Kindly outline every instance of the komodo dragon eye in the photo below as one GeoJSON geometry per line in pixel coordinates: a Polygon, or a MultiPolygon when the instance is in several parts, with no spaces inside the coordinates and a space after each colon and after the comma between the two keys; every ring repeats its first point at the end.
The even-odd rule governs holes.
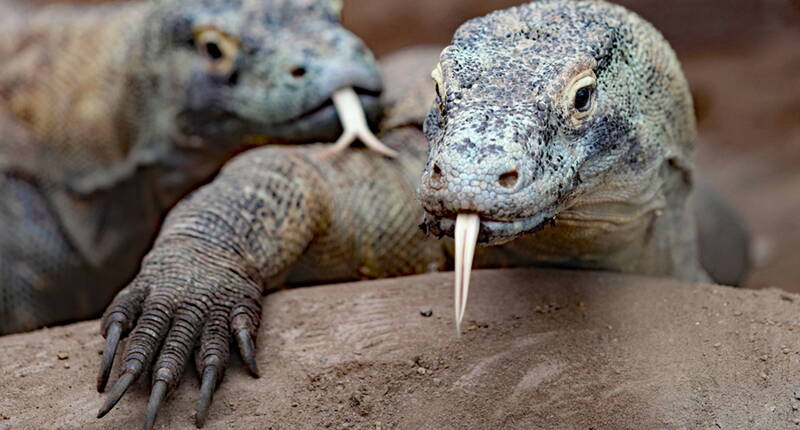
{"type": "Polygon", "coordinates": [[[576,93],[574,104],[575,108],[576,109],[581,112],[586,112],[590,108],[591,98],[592,94],[594,90],[593,87],[588,86],[579,89],[576,93]]]}
{"type": "Polygon", "coordinates": [[[236,59],[239,49],[239,42],[236,38],[214,28],[206,27],[197,29],[194,33],[194,44],[200,53],[209,60],[209,70],[213,73],[220,75],[228,75],[233,71],[236,59]]]}
{"type": "Polygon", "coordinates": [[[566,94],[568,102],[571,106],[572,110],[571,118],[575,121],[581,120],[589,116],[594,109],[594,101],[596,97],[596,77],[592,71],[587,71],[580,74],[574,78],[566,94]]]}
{"type": "Polygon", "coordinates": [[[330,2],[331,8],[336,16],[340,19],[342,12],[344,6],[343,4],[343,0],[334,0],[330,2]]]}
{"type": "Polygon", "coordinates": [[[218,45],[214,42],[207,42],[205,46],[205,50],[208,55],[215,60],[222,58],[223,54],[221,50],[218,45]]]}

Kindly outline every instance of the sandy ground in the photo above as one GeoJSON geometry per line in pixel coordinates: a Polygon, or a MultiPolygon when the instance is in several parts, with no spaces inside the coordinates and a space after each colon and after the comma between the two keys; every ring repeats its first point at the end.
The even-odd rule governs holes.
{"type": "MultiPolygon", "coordinates": [[[[796,337],[800,328],[800,297],[774,289],[749,290],[601,273],[517,269],[477,272],[463,336],[455,337],[452,315],[452,273],[282,291],[266,298],[258,355],[262,379],[249,378],[236,360],[218,392],[206,427],[210,429],[395,429],[799,429],[800,351],[796,337]],[[421,316],[421,306],[433,309],[431,317],[421,316]]],[[[101,344],[96,320],[37,332],[0,338],[0,429],[134,428],[141,425],[147,384],[141,383],[103,420],[93,418],[103,398],[93,389],[101,344]]],[[[192,372],[166,405],[158,420],[159,428],[193,428],[193,409],[198,383],[192,372]]]]}

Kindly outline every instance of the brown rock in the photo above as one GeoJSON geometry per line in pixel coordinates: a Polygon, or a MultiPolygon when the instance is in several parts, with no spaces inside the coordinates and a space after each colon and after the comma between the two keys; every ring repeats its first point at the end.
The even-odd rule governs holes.
{"type": "MultiPolygon", "coordinates": [[[[795,345],[800,302],[783,300],[780,290],[755,291],[604,273],[522,269],[476,272],[466,318],[487,323],[490,327],[456,336],[450,318],[420,318],[417,311],[422,304],[447,310],[452,304],[451,273],[282,291],[266,298],[258,354],[262,377],[256,381],[247,375],[235,359],[212,405],[207,429],[254,428],[372,428],[378,421],[385,428],[450,429],[455,422],[461,428],[715,428],[782,428],[791,423],[798,354],[778,354],[781,345],[795,345]],[[448,363],[444,366],[429,366],[424,375],[408,363],[448,363]],[[751,359],[754,348],[770,355],[769,362],[751,359]],[[726,348],[710,354],[708,339],[719,341],[726,348]],[[562,304],[558,312],[533,312],[552,303],[562,304]],[[731,317],[738,310],[749,318],[731,317]],[[346,306],[357,299],[358,307],[346,306]]],[[[134,386],[113,412],[100,421],[94,417],[103,397],[94,388],[101,339],[94,321],[0,338],[0,380],[4,381],[0,406],[6,417],[3,428],[134,428],[141,425],[147,397],[147,380],[134,386]],[[72,368],[68,374],[45,363],[45,358],[69,349],[72,368]]],[[[164,428],[191,429],[197,387],[196,376],[191,370],[159,415],[158,424],[164,428]]]]}

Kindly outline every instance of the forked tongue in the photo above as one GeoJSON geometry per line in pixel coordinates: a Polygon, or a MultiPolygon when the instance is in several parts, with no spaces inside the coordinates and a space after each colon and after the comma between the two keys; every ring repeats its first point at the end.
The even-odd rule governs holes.
{"type": "Polygon", "coordinates": [[[460,337],[461,331],[460,327],[464,316],[468,296],[471,270],[480,224],[480,219],[478,215],[474,214],[458,214],[456,219],[455,230],[455,278],[454,301],[457,333],[460,337]]]}
{"type": "Polygon", "coordinates": [[[383,144],[372,132],[369,127],[361,104],[358,96],[352,88],[344,88],[335,92],[332,98],[340,119],[344,132],[333,146],[324,152],[329,153],[333,153],[341,151],[348,147],[358,138],[370,149],[389,157],[393,158],[397,156],[397,152],[383,144]]]}

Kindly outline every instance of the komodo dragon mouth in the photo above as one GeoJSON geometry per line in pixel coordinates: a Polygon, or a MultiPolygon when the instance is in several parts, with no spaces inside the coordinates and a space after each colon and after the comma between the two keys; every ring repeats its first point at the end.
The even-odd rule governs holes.
{"type": "Polygon", "coordinates": [[[323,155],[329,155],[343,151],[358,139],[370,149],[386,156],[393,158],[397,156],[397,152],[386,146],[374,135],[369,126],[366,118],[364,106],[379,103],[379,93],[355,87],[349,87],[340,89],[333,93],[332,97],[316,107],[294,119],[281,123],[281,125],[298,125],[305,122],[310,122],[336,114],[342,126],[343,132],[331,148],[323,152],[323,155]]]}
{"type": "Polygon", "coordinates": [[[322,154],[328,155],[340,152],[347,148],[358,139],[370,149],[386,156],[393,158],[397,156],[396,152],[385,145],[373,134],[368,124],[365,113],[365,106],[373,106],[379,103],[380,93],[357,87],[348,87],[337,90],[328,100],[297,117],[281,122],[277,126],[286,127],[302,127],[306,125],[328,120],[332,116],[337,115],[342,127],[343,132],[334,145],[322,154]]]}
{"type": "Polygon", "coordinates": [[[461,334],[461,325],[465,312],[470,283],[470,277],[475,250],[478,243],[496,245],[512,240],[520,235],[538,231],[554,221],[554,216],[544,213],[531,217],[507,221],[489,219],[474,213],[460,213],[450,217],[432,217],[427,214],[424,226],[431,233],[438,236],[446,235],[455,237],[455,258],[454,307],[457,335],[461,334]]]}
{"type": "MultiPolygon", "coordinates": [[[[341,125],[343,131],[331,148],[325,151],[321,155],[330,155],[343,151],[358,139],[368,148],[381,154],[393,158],[397,156],[397,152],[386,146],[374,135],[369,126],[366,112],[376,110],[380,103],[380,92],[354,87],[347,87],[335,91],[330,98],[313,108],[298,116],[270,125],[267,130],[260,125],[245,125],[246,132],[245,143],[249,146],[258,146],[269,143],[282,141],[281,136],[303,136],[305,131],[319,129],[322,124],[332,124],[338,121],[341,125]]],[[[234,123],[247,122],[234,112],[226,112],[216,115],[215,123],[229,122],[234,123]]],[[[185,118],[192,117],[192,122],[199,123],[208,122],[207,119],[196,114],[186,114],[185,118]]],[[[189,141],[196,134],[183,132],[177,134],[181,141],[189,141]]]]}
{"type": "Polygon", "coordinates": [[[334,99],[336,94],[342,94],[348,89],[355,93],[359,102],[362,106],[377,102],[380,97],[380,92],[357,87],[343,88],[339,90],[333,95],[312,108],[299,115],[282,121],[275,125],[289,125],[302,122],[318,116],[333,115],[336,109],[334,99]]]}

